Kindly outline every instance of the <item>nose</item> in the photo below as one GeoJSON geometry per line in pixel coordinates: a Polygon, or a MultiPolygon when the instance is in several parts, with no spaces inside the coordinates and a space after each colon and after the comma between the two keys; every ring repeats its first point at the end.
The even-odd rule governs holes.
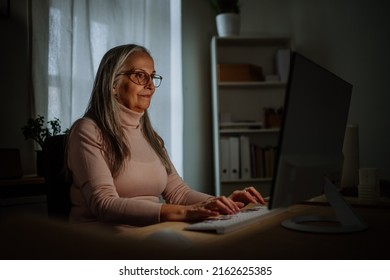
{"type": "Polygon", "coordinates": [[[150,89],[154,89],[155,87],[152,77],[150,76],[148,81],[145,85],[146,88],[150,89]]]}

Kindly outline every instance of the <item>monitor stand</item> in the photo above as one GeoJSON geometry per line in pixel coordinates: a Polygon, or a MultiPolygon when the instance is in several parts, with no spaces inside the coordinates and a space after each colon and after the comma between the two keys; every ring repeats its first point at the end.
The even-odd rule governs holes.
{"type": "Polygon", "coordinates": [[[282,222],[282,226],[289,229],[306,232],[319,233],[351,233],[365,230],[367,226],[357,215],[349,204],[349,203],[345,201],[335,185],[327,178],[325,177],[324,192],[327,199],[335,213],[335,217],[317,216],[297,216],[282,222]],[[313,225],[312,222],[320,222],[331,223],[333,224],[319,225],[313,225]]]}

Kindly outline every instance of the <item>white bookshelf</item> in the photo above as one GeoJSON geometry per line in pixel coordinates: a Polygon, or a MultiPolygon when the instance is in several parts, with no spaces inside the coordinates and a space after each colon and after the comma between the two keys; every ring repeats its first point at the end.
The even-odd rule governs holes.
{"type": "MultiPolygon", "coordinates": [[[[286,81],[274,80],[278,72],[276,62],[276,54],[279,49],[292,49],[290,38],[238,37],[213,37],[211,43],[212,103],[213,132],[215,195],[226,195],[238,188],[253,185],[261,191],[264,196],[269,195],[272,176],[261,175],[257,176],[253,170],[250,178],[226,178],[226,174],[222,175],[222,166],[227,163],[221,160],[224,151],[220,146],[220,140],[232,137],[248,136],[251,147],[255,146],[263,148],[276,147],[279,134],[279,127],[265,127],[264,108],[278,108],[283,107],[286,87],[286,81]],[[264,76],[271,76],[272,80],[262,80],[240,81],[229,80],[220,81],[219,64],[250,64],[261,68],[264,76]]],[[[252,158],[252,168],[254,167],[252,158]]]]}

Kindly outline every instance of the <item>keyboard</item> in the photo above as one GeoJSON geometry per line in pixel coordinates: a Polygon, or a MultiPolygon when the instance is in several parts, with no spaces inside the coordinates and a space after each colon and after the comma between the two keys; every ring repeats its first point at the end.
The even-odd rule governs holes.
{"type": "Polygon", "coordinates": [[[222,234],[234,231],[256,222],[268,216],[272,213],[274,213],[274,210],[270,210],[267,206],[263,205],[256,206],[243,210],[237,214],[227,215],[221,215],[216,217],[212,217],[197,223],[191,224],[184,228],[187,230],[198,231],[207,231],[222,234]]]}

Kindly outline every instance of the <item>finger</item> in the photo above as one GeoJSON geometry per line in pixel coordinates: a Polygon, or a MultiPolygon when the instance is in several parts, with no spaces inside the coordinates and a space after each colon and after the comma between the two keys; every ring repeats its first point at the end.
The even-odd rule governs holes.
{"type": "Polygon", "coordinates": [[[237,201],[234,201],[235,203],[239,208],[240,209],[244,207],[245,205],[245,203],[237,201]]]}
{"type": "Polygon", "coordinates": [[[240,210],[238,206],[230,199],[223,196],[221,197],[219,197],[216,201],[216,205],[218,209],[223,211],[225,213],[232,214],[236,213],[240,210]]]}
{"type": "Polygon", "coordinates": [[[240,201],[234,201],[232,198],[228,197],[222,197],[223,202],[230,206],[231,209],[236,212],[240,211],[240,207],[241,208],[237,203],[237,202],[239,203],[243,203],[240,201]]]}
{"type": "Polygon", "coordinates": [[[259,202],[256,197],[252,195],[249,191],[243,191],[244,201],[245,199],[246,203],[252,203],[256,204],[259,203],[259,202]]]}
{"type": "Polygon", "coordinates": [[[212,216],[216,216],[220,214],[218,211],[215,211],[203,208],[201,208],[197,210],[197,215],[203,218],[206,217],[212,216]]]}
{"type": "Polygon", "coordinates": [[[240,202],[245,204],[252,203],[258,203],[258,202],[255,197],[252,196],[251,193],[245,190],[235,190],[229,198],[233,200],[235,202],[240,202]]]}
{"type": "Polygon", "coordinates": [[[218,201],[219,198],[215,198],[207,201],[203,204],[203,208],[208,210],[213,211],[220,212],[220,207],[221,207],[219,202],[218,201]]]}
{"type": "Polygon", "coordinates": [[[212,209],[216,210],[220,212],[232,214],[237,212],[240,211],[240,205],[238,205],[231,199],[224,196],[220,196],[222,197],[217,197],[208,202],[203,206],[208,209],[212,209]]]}
{"type": "Polygon", "coordinates": [[[216,211],[209,210],[203,207],[187,211],[187,221],[195,221],[202,220],[209,217],[214,217],[220,215],[220,213],[216,211]]]}
{"type": "Polygon", "coordinates": [[[258,203],[259,201],[261,204],[265,204],[265,201],[261,194],[252,186],[248,187],[244,189],[251,194],[253,196],[254,196],[258,203]]]}

